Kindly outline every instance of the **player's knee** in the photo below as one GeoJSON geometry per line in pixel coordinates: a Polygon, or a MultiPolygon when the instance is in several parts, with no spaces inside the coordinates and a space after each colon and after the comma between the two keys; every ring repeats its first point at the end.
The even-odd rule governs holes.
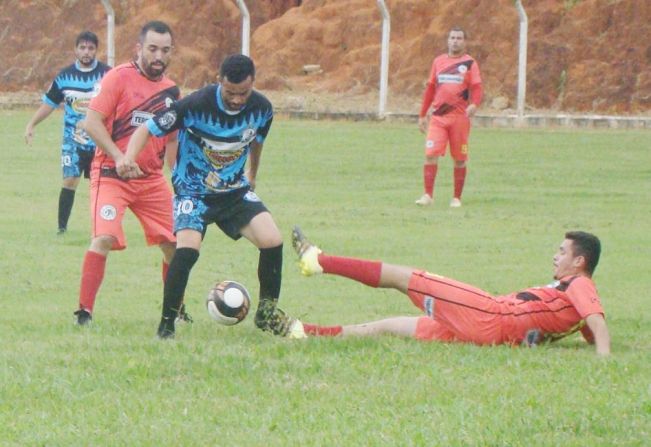
{"type": "Polygon", "coordinates": [[[107,235],[102,235],[96,237],[92,239],[90,246],[90,250],[93,251],[104,254],[108,253],[111,249],[117,242],[117,240],[115,237],[107,235]]]}

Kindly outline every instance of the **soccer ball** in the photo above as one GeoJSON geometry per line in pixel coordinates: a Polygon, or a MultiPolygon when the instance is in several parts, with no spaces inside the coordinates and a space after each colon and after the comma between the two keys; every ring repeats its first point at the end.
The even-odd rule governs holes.
{"type": "Polygon", "coordinates": [[[220,324],[229,326],[234,325],[244,320],[248,313],[250,306],[250,295],[243,285],[234,281],[222,281],[211,288],[207,296],[206,304],[209,315],[220,324]]]}

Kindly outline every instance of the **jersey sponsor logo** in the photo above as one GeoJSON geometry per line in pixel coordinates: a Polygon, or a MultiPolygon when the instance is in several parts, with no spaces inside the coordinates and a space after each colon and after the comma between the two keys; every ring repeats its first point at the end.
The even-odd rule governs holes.
{"type": "Polygon", "coordinates": [[[90,101],[94,96],[94,91],[85,92],[74,90],[67,90],[63,90],[65,103],[71,107],[76,113],[86,114],[90,101]]]}
{"type": "Polygon", "coordinates": [[[173,110],[169,110],[162,115],[158,120],[159,126],[164,130],[169,130],[175,123],[177,119],[177,113],[173,110]]]}
{"type": "Polygon", "coordinates": [[[423,304],[425,313],[427,316],[432,317],[434,313],[434,298],[430,296],[425,296],[423,304]]]}
{"type": "Polygon", "coordinates": [[[100,217],[105,220],[110,221],[114,220],[115,219],[117,215],[117,211],[115,207],[111,205],[104,205],[100,210],[100,217]]]}
{"type": "Polygon", "coordinates": [[[243,198],[245,200],[251,202],[261,202],[261,200],[254,191],[250,191],[248,192],[247,192],[243,198]]]}
{"type": "Polygon", "coordinates": [[[439,74],[437,78],[438,83],[441,84],[462,84],[464,79],[464,77],[460,75],[454,74],[439,74]]]}
{"type": "Polygon", "coordinates": [[[253,135],[248,134],[241,137],[240,141],[234,142],[228,142],[215,140],[200,136],[188,129],[189,133],[198,138],[201,147],[204,154],[215,168],[220,169],[234,162],[240,158],[246,147],[255,136],[255,130],[249,129],[253,131],[253,135]]]}
{"type": "Polygon", "coordinates": [[[152,113],[136,110],[132,113],[131,121],[130,122],[131,126],[135,127],[139,127],[140,126],[150,118],[154,116],[152,113]]]}

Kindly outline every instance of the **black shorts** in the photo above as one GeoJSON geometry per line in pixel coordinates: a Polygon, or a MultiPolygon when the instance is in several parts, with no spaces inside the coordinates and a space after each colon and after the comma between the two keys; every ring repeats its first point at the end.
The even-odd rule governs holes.
{"type": "Polygon", "coordinates": [[[192,229],[200,232],[204,235],[209,224],[214,223],[227,235],[234,240],[241,238],[240,230],[249,223],[257,215],[268,210],[256,194],[247,188],[231,192],[202,196],[175,195],[174,202],[174,233],[184,229],[192,229]]]}

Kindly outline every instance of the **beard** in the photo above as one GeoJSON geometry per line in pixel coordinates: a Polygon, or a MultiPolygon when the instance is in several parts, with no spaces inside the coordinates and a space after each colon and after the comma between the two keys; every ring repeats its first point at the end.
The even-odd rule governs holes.
{"type": "Polygon", "coordinates": [[[78,58],[79,63],[84,67],[89,67],[94,63],[95,59],[91,57],[85,56],[84,57],[78,58]]]}
{"type": "Polygon", "coordinates": [[[161,61],[155,61],[151,63],[145,59],[143,59],[141,68],[149,78],[155,79],[161,77],[164,73],[168,65],[161,61]]]}

